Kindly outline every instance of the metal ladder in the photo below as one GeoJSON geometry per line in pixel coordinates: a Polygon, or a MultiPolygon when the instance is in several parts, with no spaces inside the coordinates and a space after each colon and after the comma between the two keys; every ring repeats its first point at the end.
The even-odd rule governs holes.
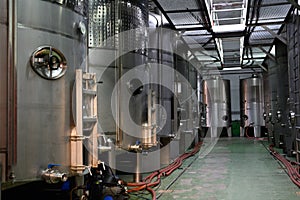
{"type": "Polygon", "coordinates": [[[229,21],[235,22],[231,25],[242,24],[246,23],[245,22],[246,16],[246,1],[244,0],[242,0],[240,1],[228,3],[214,3],[214,1],[211,1],[211,6],[210,4],[211,11],[210,15],[211,15],[213,26],[222,26],[224,21],[231,22],[229,21]],[[226,15],[230,16],[225,18],[224,17],[220,18],[217,16],[222,13],[229,13],[226,15]],[[240,11],[240,15],[238,16],[232,14],[233,12],[234,11],[240,11]]]}

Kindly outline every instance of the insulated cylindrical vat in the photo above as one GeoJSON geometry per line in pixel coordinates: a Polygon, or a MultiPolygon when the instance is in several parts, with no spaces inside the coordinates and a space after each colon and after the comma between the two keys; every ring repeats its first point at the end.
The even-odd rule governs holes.
{"type": "Polygon", "coordinates": [[[199,124],[199,114],[197,92],[197,78],[198,72],[189,60],[188,57],[188,46],[180,40],[176,40],[176,49],[175,62],[174,66],[176,73],[175,79],[176,91],[176,96],[178,100],[178,104],[176,110],[180,111],[179,116],[180,144],[180,153],[183,153],[189,147],[196,136],[198,132],[199,124]]]}
{"type": "Polygon", "coordinates": [[[174,88],[175,74],[173,70],[174,66],[174,59],[173,55],[174,49],[174,45],[171,43],[174,38],[174,33],[170,29],[159,27],[161,28],[151,28],[149,31],[149,44],[148,59],[153,70],[152,69],[151,77],[153,82],[156,83],[152,88],[156,91],[157,97],[157,103],[162,106],[163,109],[157,109],[157,115],[158,119],[157,120],[158,130],[157,134],[161,137],[169,137],[175,134],[176,131],[173,126],[176,113],[174,113],[174,101],[176,100],[174,92],[174,88]]]}
{"type": "Polygon", "coordinates": [[[264,102],[263,85],[263,79],[256,76],[252,76],[252,77],[240,80],[240,87],[241,109],[241,126],[244,127],[254,127],[254,133],[256,137],[260,137],[260,130],[259,132],[260,127],[265,125],[265,122],[263,118],[264,106],[263,107],[264,102]]]}
{"type": "Polygon", "coordinates": [[[213,78],[204,80],[203,83],[203,103],[205,106],[205,114],[206,122],[205,127],[229,127],[231,123],[231,113],[230,90],[230,81],[228,80],[217,77],[218,78],[213,78]]]}

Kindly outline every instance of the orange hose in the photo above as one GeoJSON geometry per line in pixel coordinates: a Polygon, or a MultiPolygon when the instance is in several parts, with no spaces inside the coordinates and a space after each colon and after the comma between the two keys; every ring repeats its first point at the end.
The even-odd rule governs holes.
{"type": "Polygon", "coordinates": [[[127,183],[126,185],[129,187],[133,187],[126,192],[130,193],[133,192],[137,192],[145,189],[149,191],[150,192],[152,196],[152,200],[156,200],[156,194],[154,190],[150,187],[154,187],[160,184],[162,175],[163,176],[168,176],[182,165],[184,160],[198,152],[202,144],[202,142],[200,142],[196,144],[194,148],[191,152],[187,152],[178,157],[175,161],[166,167],[147,176],[143,181],[144,182],[134,183],[127,183]],[[156,181],[152,182],[152,181],[156,176],[156,181]]]}

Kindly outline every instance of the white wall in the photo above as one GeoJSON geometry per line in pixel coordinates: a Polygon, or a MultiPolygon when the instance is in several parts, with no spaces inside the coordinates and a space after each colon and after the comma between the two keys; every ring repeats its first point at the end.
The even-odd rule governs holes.
{"type": "Polygon", "coordinates": [[[223,75],[222,78],[230,80],[230,84],[231,100],[231,105],[232,121],[239,120],[240,120],[240,90],[239,85],[240,79],[251,77],[251,74],[229,74],[227,75],[223,75]]]}

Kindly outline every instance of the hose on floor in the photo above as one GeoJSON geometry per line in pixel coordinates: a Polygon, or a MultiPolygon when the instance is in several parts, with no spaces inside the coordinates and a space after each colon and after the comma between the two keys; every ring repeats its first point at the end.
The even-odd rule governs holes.
{"type": "Polygon", "coordinates": [[[184,160],[194,155],[200,150],[202,143],[201,141],[194,146],[193,150],[185,153],[181,155],[177,158],[171,164],[164,168],[154,172],[149,175],[140,182],[136,183],[132,182],[125,183],[125,185],[129,188],[127,192],[129,193],[141,191],[146,189],[151,194],[152,198],[152,200],[156,200],[156,194],[153,188],[159,185],[161,181],[161,177],[165,177],[168,176],[182,165],[184,160]]]}
{"type": "Polygon", "coordinates": [[[286,167],[288,175],[294,184],[300,187],[300,180],[299,167],[297,162],[292,161],[288,160],[277,152],[277,151],[274,150],[274,145],[270,145],[269,148],[271,155],[272,155],[278,160],[286,167]]]}

